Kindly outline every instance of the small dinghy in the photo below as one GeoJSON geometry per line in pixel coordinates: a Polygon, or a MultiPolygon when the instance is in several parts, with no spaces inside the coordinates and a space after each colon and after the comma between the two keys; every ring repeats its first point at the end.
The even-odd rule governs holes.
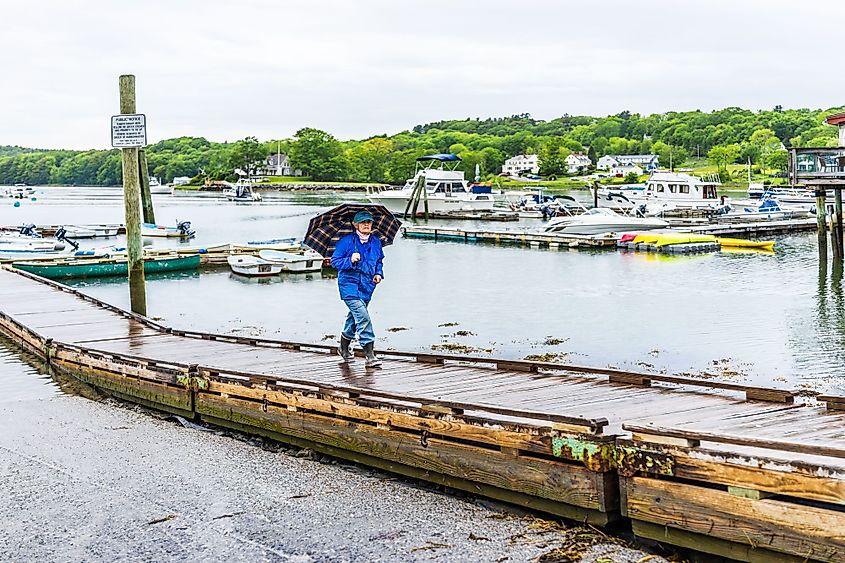
{"type": "Polygon", "coordinates": [[[227,261],[232,271],[236,274],[249,277],[263,277],[277,275],[283,271],[282,265],[270,262],[261,258],[249,255],[235,255],[227,257],[227,261]]]}
{"type": "Polygon", "coordinates": [[[187,221],[177,222],[175,227],[166,226],[148,223],[143,223],[141,229],[142,236],[151,237],[191,238],[195,235],[195,231],[191,227],[191,222],[187,221]]]}
{"type": "Polygon", "coordinates": [[[307,249],[304,254],[298,254],[274,250],[265,249],[258,252],[261,260],[280,266],[285,272],[317,272],[322,270],[323,257],[312,250],[307,249]]]}

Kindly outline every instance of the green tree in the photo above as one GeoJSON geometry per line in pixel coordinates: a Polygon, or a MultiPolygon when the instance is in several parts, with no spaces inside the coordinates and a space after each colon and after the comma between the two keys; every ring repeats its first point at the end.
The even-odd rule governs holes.
{"type": "Polygon", "coordinates": [[[707,155],[708,160],[717,167],[717,169],[720,173],[727,170],[728,165],[733,163],[740,157],[741,150],[738,144],[731,144],[724,146],[716,146],[710,149],[707,155]]]}
{"type": "Polygon", "coordinates": [[[390,140],[383,138],[372,138],[348,150],[347,156],[353,177],[357,180],[373,182],[385,182],[387,165],[394,145],[390,140]]]}
{"type": "Polygon", "coordinates": [[[634,171],[627,173],[623,179],[624,183],[628,184],[632,184],[640,182],[639,181],[639,177],[634,171]]]}
{"type": "Polygon", "coordinates": [[[781,142],[778,138],[773,130],[766,128],[761,128],[754,131],[749,138],[749,144],[756,149],[757,156],[756,160],[752,158],[752,162],[759,162],[763,174],[766,171],[767,159],[769,155],[781,149],[781,142]]]}
{"type": "Polygon", "coordinates": [[[566,158],[570,155],[572,151],[564,146],[564,140],[560,137],[552,137],[540,147],[538,154],[539,158],[540,172],[543,176],[560,175],[567,173],[566,158]]]}
{"type": "Polygon", "coordinates": [[[308,176],[318,181],[333,181],[343,179],[347,176],[348,166],[341,143],[336,138],[324,131],[313,128],[304,128],[296,132],[294,143],[290,147],[290,159],[294,168],[299,168],[306,172],[308,176]]]}
{"type": "Polygon", "coordinates": [[[259,168],[265,164],[268,152],[266,147],[258,141],[256,137],[250,136],[242,140],[236,142],[232,148],[229,154],[228,164],[231,169],[241,169],[250,176],[255,175],[259,168]]]}
{"type": "Polygon", "coordinates": [[[779,150],[768,154],[766,158],[767,162],[766,163],[769,168],[781,172],[785,172],[788,165],[788,152],[785,150],[779,150]]]}
{"type": "Polygon", "coordinates": [[[677,167],[682,165],[689,159],[689,154],[687,150],[682,147],[672,146],[662,141],[658,141],[652,144],[652,153],[658,155],[658,159],[660,166],[664,168],[677,167]]]}

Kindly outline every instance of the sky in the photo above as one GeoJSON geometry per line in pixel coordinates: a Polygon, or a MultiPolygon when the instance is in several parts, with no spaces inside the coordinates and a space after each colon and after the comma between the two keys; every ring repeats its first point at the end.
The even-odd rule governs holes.
{"type": "Polygon", "coordinates": [[[643,114],[737,106],[755,110],[782,107],[828,108],[845,104],[845,73],[841,71],[842,37],[837,37],[834,21],[845,29],[845,3],[841,0],[595,0],[574,2],[562,0],[344,0],[147,0],[134,2],[99,0],[17,2],[0,0],[0,145],[72,149],[109,148],[110,116],[118,112],[118,75],[136,75],[138,112],[146,114],[149,142],[186,135],[230,142],[252,134],[263,140],[291,137],[301,127],[317,127],[345,140],[395,133],[432,121],[529,113],[537,119],[552,119],[564,114],[605,116],[626,110],[643,114]]]}

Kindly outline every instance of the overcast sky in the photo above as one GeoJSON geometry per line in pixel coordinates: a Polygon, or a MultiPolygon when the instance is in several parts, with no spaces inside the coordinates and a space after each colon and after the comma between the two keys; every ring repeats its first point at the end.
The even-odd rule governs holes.
{"type": "Polygon", "coordinates": [[[836,37],[834,24],[845,21],[845,0],[703,0],[592,0],[586,1],[408,0],[147,0],[134,2],[103,0],[3,2],[0,11],[1,84],[0,93],[0,143],[49,148],[108,148],[110,115],[118,113],[118,76],[125,73],[137,76],[138,111],[147,114],[149,142],[184,135],[231,141],[251,134],[264,139],[289,137],[304,126],[323,128],[343,140],[393,133],[430,121],[528,113],[543,120],[569,114],[609,115],[623,110],[644,113],[737,106],[765,110],[775,106],[824,108],[845,104],[845,72],[841,72],[843,37],[836,37]]]}

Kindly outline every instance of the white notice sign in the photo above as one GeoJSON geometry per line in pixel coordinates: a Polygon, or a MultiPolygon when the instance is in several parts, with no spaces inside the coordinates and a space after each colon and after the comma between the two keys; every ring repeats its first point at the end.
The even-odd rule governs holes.
{"type": "Polygon", "coordinates": [[[124,114],[122,115],[115,115],[111,117],[112,131],[111,144],[113,148],[139,148],[147,145],[145,114],[124,114]]]}

